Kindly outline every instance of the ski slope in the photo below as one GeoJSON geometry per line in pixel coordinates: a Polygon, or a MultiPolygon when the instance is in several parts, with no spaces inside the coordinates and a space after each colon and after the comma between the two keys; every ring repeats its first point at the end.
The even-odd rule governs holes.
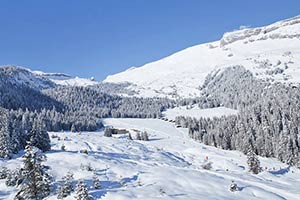
{"type": "Polygon", "coordinates": [[[108,76],[103,82],[114,82],[112,83],[128,82],[133,84],[130,88],[139,94],[136,96],[149,97],[167,97],[171,98],[190,97],[200,96],[201,93],[200,88],[204,82],[206,77],[210,72],[224,69],[231,66],[241,65],[252,72],[257,77],[271,82],[300,83],[300,17],[293,18],[277,22],[267,26],[255,28],[251,28],[225,33],[222,38],[218,41],[193,46],[156,61],[144,65],[140,67],[134,67],[114,75],[108,76]]]}
{"type": "MultiPolygon", "coordinates": [[[[164,199],[168,200],[175,199],[190,200],[209,199],[234,199],[242,200],[262,199],[271,200],[284,199],[293,200],[300,199],[300,173],[299,169],[290,168],[274,159],[260,157],[261,166],[269,168],[258,175],[252,175],[247,171],[246,158],[242,153],[234,151],[225,151],[198,143],[188,138],[187,129],[176,129],[174,124],[157,119],[107,119],[103,122],[108,126],[112,126],[116,128],[125,128],[131,132],[134,138],[135,130],[146,131],[150,134],[150,141],[129,141],[126,135],[109,138],[103,136],[103,132],[65,133],[49,133],[53,135],[57,135],[64,140],[52,139],[52,150],[46,153],[48,158],[46,165],[50,165],[50,172],[55,178],[54,188],[57,187],[58,182],[69,170],[74,173],[75,180],[84,179],[88,186],[90,194],[96,199],[111,200],[124,200],[141,199],[145,200],[164,199]],[[80,165],[90,163],[101,181],[101,189],[96,190],[91,188],[93,172],[80,170],[80,165]],[[200,167],[206,158],[213,163],[211,170],[205,170],[200,167]],[[228,188],[233,179],[238,185],[241,191],[230,192],[228,188]],[[89,153],[83,154],[78,152],[86,148],[89,153]],[[66,145],[66,151],[60,150],[62,144],[66,145]]],[[[8,200],[13,198],[16,189],[4,186],[4,180],[0,180],[0,199],[8,200]]],[[[0,160],[0,165],[14,168],[20,165],[20,155],[9,161],[0,160]]],[[[49,199],[57,199],[53,192],[49,199]]],[[[74,199],[74,194],[67,199],[74,199]]]]}

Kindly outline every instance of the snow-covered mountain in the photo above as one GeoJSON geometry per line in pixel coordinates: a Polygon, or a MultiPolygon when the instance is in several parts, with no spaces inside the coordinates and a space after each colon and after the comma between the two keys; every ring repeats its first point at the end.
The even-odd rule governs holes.
{"type": "Polygon", "coordinates": [[[73,76],[61,73],[47,73],[39,71],[33,71],[34,74],[47,78],[53,82],[58,85],[75,86],[89,86],[94,85],[100,83],[96,81],[95,82],[94,78],[90,78],[90,79],[85,78],[73,77],[73,76]]]}
{"type": "Polygon", "coordinates": [[[120,73],[108,77],[103,81],[115,83],[128,82],[133,84],[129,87],[141,96],[152,97],[156,96],[163,97],[192,97],[199,96],[201,92],[200,87],[204,82],[207,75],[214,70],[221,69],[221,70],[234,65],[240,65],[251,71],[256,77],[267,80],[271,82],[285,82],[300,83],[300,17],[293,18],[277,22],[267,26],[255,28],[248,28],[227,33],[218,41],[198,45],[188,48],[157,61],[145,65],[140,67],[132,68],[120,73]]]}
{"type": "Polygon", "coordinates": [[[75,77],[66,74],[60,73],[47,73],[39,71],[34,71],[23,67],[10,65],[5,65],[7,66],[1,66],[0,69],[0,76],[2,76],[2,80],[8,81],[14,84],[18,84],[25,85],[31,88],[40,90],[41,89],[46,89],[54,87],[57,85],[80,86],[87,86],[94,85],[100,83],[91,78],[91,79],[75,77]]]}
{"type": "Polygon", "coordinates": [[[49,79],[42,76],[38,76],[34,73],[28,69],[22,67],[16,66],[1,66],[0,68],[0,72],[1,80],[3,81],[7,81],[15,85],[24,85],[30,87],[30,88],[39,90],[42,89],[47,89],[55,86],[55,84],[50,80],[49,79]]]}

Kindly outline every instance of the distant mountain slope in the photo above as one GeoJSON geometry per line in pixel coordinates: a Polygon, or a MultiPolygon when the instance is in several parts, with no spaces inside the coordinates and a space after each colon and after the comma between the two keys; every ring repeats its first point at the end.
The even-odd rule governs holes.
{"type": "Polygon", "coordinates": [[[38,90],[51,88],[55,86],[55,84],[50,80],[44,77],[40,76],[38,76],[27,69],[22,67],[16,66],[4,66],[0,67],[0,76],[1,80],[3,83],[8,82],[15,85],[21,85],[26,86],[33,89],[37,89],[38,90]]]}
{"type": "Polygon", "coordinates": [[[48,79],[58,85],[73,86],[89,86],[98,84],[100,82],[95,81],[94,78],[90,78],[90,79],[85,78],[73,77],[73,76],[61,73],[46,73],[38,71],[33,71],[33,73],[37,75],[48,79]]]}
{"type": "Polygon", "coordinates": [[[53,82],[46,78],[37,76],[27,69],[21,67],[11,66],[4,66],[0,68],[0,106],[9,109],[14,109],[16,110],[20,108],[25,110],[26,108],[32,111],[36,110],[40,110],[44,108],[51,109],[55,107],[59,110],[63,109],[63,105],[58,102],[50,97],[45,95],[40,91],[43,89],[47,89],[52,88],[56,86],[53,82]]]}
{"type": "Polygon", "coordinates": [[[240,65],[251,71],[256,77],[267,80],[271,82],[287,82],[300,83],[300,17],[293,18],[277,22],[268,26],[255,28],[251,28],[225,33],[221,40],[209,43],[194,46],[181,51],[162,59],[145,65],[141,67],[131,68],[123,72],[108,77],[103,81],[115,83],[128,82],[133,84],[129,88],[137,92],[138,96],[151,97],[155,96],[164,97],[192,97],[199,96],[201,92],[200,88],[204,82],[207,75],[214,70],[221,69],[236,65],[240,65]]]}

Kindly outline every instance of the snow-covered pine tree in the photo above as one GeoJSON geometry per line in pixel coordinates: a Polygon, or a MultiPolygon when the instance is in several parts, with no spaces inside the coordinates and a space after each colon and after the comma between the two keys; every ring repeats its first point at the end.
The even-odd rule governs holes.
{"type": "Polygon", "coordinates": [[[138,132],[136,135],[136,140],[141,140],[141,134],[138,132]]]}
{"type": "Polygon", "coordinates": [[[7,178],[9,171],[7,168],[8,167],[1,167],[0,170],[0,179],[4,179],[7,178]]]}
{"type": "Polygon", "coordinates": [[[93,181],[93,186],[95,189],[99,189],[101,187],[100,182],[98,177],[94,172],[93,181]]]}
{"type": "Polygon", "coordinates": [[[249,171],[255,174],[259,174],[257,173],[261,172],[260,162],[258,158],[253,149],[253,147],[250,143],[247,154],[247,163],[249,167],[249,171]]]}
{"type": "Polygon", "coordinates": [[[30,133],[30,141],[32,145],[38,148],[43,151],[45,151],[50,150],[51,146],[50,145],[50,138],[47,131],[46,132],[45,126],[42,120],[38,118],[35,118],[33,124],[33,126],[30,133]]]}
{"type": "Polygon", "coordinates": [[[20,170],[18,169],[14,169],[16,170],[9,171],[7,175],[7,177],[5,182],[6,186],[10,186],[10,187],[18,185],[18,181],[20,178],[20,170]]]}
{"type": "Polygon", "coordinates": [[[71,132],[76,132],[76,128],[74,122],[71,127],[71,132]]]}
{"type": "Polygon", "coordinates": [[[10,137],[8,127],[9,129],[8,115],[7,111],[5,109],[1,108],[0,109],[0,157],[3,158],[11,158],[12,152],[11,138],[10,137]]]}
{"type": "Polygon", "coordinates": [[[73,174],[72,172],[68,172],[62,179],[62,184],[58,189],[58,194],[57,198],[60,199],[62,199],[70,195],[73,190],[74,190],[73,185],[73,174]]]}
{"type": "Polygon", "coordinates": [[[145,141],[149,141],[148,133],[145,131],[143,132],[142,132],[141,136],[141,140],[145,141]]]}
{"type": "Polygon", "coordinates": [[[92,200],[93,198],[88,194],[88,190],[83,180],[79,180],[79,181],[76,188],[76,197],[74,197],[78,200],[92,200]]]}
{"type": "Polygon", "coordinates": [[[46,158],[39,149],[35,147],[29,142],[25,148],[25,153],[23,157],[23,165],[20,171],[22,178],[22,182],[18,191],[14,199],[32,199],[39,200],[47,197],[50,193],[51,185],[50,187],[51,180],[50,176],[46,171],[46,167],[42,163],[46,158]]]}

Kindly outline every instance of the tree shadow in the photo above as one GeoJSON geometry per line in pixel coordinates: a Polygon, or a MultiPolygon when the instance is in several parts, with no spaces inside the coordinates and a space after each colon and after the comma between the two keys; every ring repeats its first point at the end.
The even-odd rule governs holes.
{"type": "Polygon", "coordinates": [[[289,165],[288,167],[273,171],[270,171],[268,172],[274,175],[281,175],[285,174],[289,172],[291,167],[289,165]]]}
{"type": "Polygon", "coordinates": [[[120,191],[121,188],[127,184],[131,182],[139,180],[138,179],[138,175],[134,175],[133,177],[128,177],[121,179],[122,181],[122,183],[117,181],[100,181],[101,188],[99,189],[90,190],[90,196],[91,194],[94,198],[99,199],[106,195],[109,192],[113,192],[120,191]]]}

